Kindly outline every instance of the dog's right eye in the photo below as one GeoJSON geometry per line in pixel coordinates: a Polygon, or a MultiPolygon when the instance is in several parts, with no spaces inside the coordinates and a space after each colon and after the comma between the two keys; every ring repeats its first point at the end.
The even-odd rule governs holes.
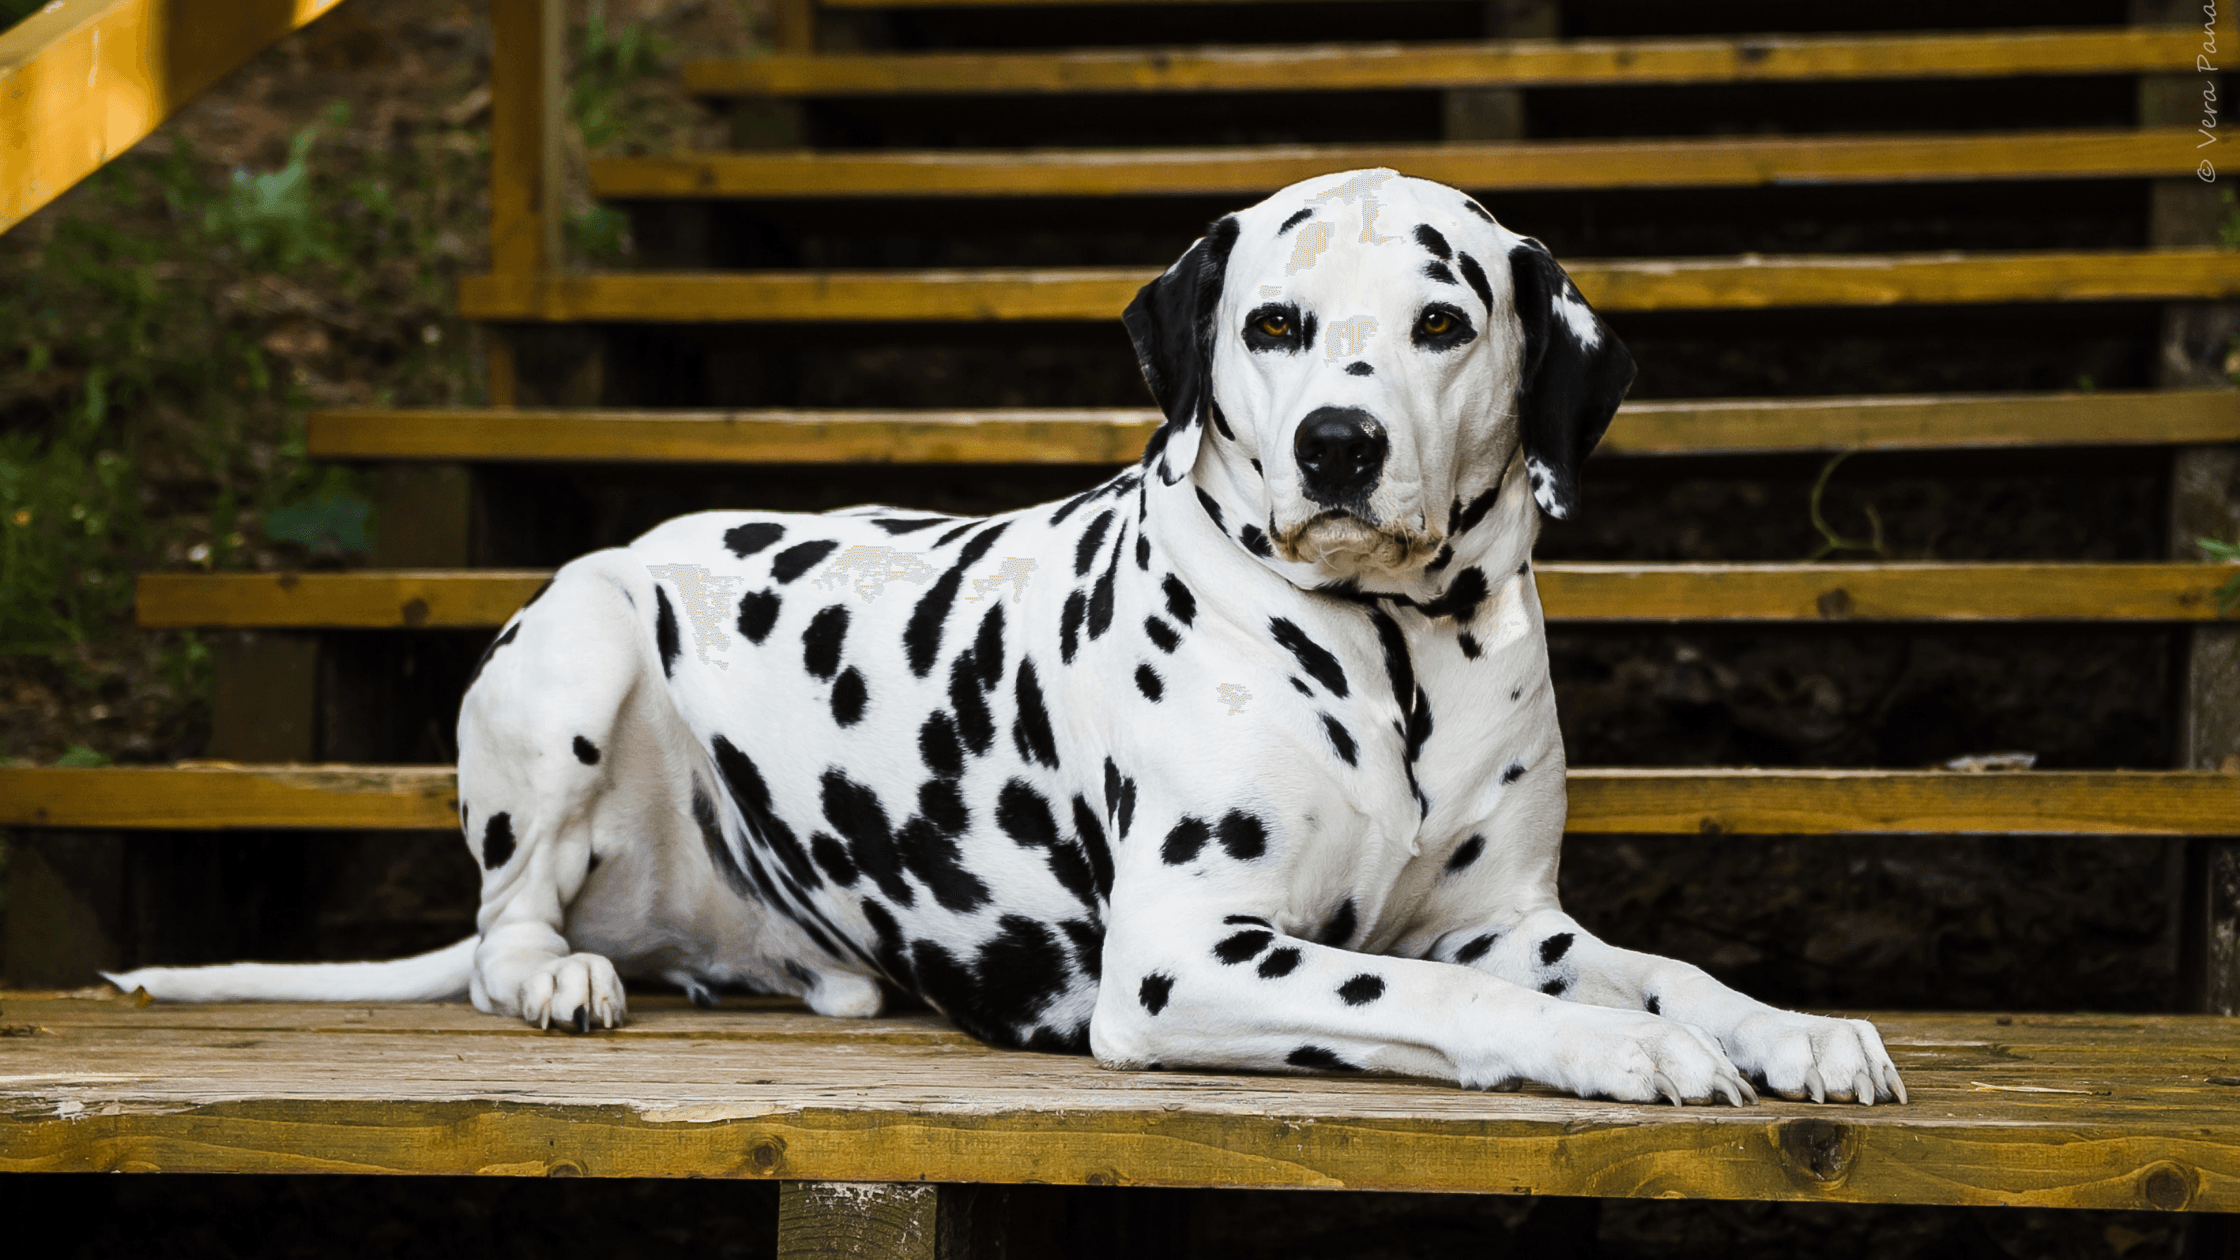
{"type": "Polygon", "coordinates": [[[1258,321],[1257,328],[1266,336],[1279,338],[1288,335],[1290,328],[1290,322],[1287,315],[1280,313],[1265,316],[1258,321]]]}
{"type": "Polygon", "coordinates": [[[1303,317],[1296,306],[1288,304],[1268,304],[1251,311],[1245,318],[1242,331],[1245,344],[1253,351],[1297,354],[1308,347],[1314,339],[1314,324],[1311,316],[1303,317]]]}

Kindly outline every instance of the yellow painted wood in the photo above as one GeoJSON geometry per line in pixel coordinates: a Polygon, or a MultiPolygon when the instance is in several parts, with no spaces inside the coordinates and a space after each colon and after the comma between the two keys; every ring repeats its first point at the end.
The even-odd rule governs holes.
{"type": "Polygon", "coordinates": [[[608,198],[991,196],[1260,195],[1329,171],[1382,167],[1472,190],[1740,187],[1795,183],[1843,183],[2190,176],[2199,162],[2192,130],[2164,128],[2151,130],[1476,144],[1108,150],[713,153],[600,159],[590,164],[593,193],[608,198]]]}
{"type": "MultiPolygon", "coordinates": [[[[666,411],[359,408],[313,412],[307,441],[312,455],[328,459],[836,464],[866,463],[1121,464],[1135,460],[1160,417],[1150,408],[992,409],[973,411],[666,411]]],[[[1865,449],[1882,450],[2240,442],[2240,392],[2215,390],[1706,401],[1625,404],[1597,451],[1605,454],[1642,455],[1865,449]]]]}
{"type": "MultiPolygon", "coordinates": [[[[559,268],[565,193],[561,111],[564,20],[559,0],[490,0],[491,82],[490,191],[492,266],[500,274],[537,274],[559,268]]],[[[493,397],[511,390],[510,362],[493,366],[493,397]]]]}
{"type": "MultiPolygon", "coordinates": [[[[1578,834],[1710,835],[1957,834],[2178,836],[2227,834],[2240,814],[2240,775],[2201,771],[2062,771],[1972,774],[1946,771],[1685,769],[1671,770],[1573,768],[1569,773],[1569,831],[1578,834]]],[[[257,766],[192,763],[175,766],[111,768],[0,767],[0,825],[106,828],[230,829],[255,828],[442,830],[456,826],[455,781],[451,767],[257,766]]]]}
{"type": "Polygon", "coordinates": [[[1610,84],[1686,84],[2191,72],[2200,49],[2199,29],[2102,28],[1879,35],[1772,35],[1691,39],[1497,41],[1469,43],[1144,48],[1050,52],[835,54],[688,61],[681,70],[687,87],[707,95],[821,96],[1419,89],[1610,84]]]}
{"type": "MultiPolygon", "coordinates": [[[[889,272],[602,273],[538,277],[486,274],[461,279],[461,313],[476,319],[566,322],[890,322],[1099,321],[1116,318],[1140,286],[1159,274],[1148,267],[889,272]]],[[[1588,300],[1605,312],[2121,300],[2213,299],[2240,296],[2240,251],[2182,250],[2037,253],[1803,256],[1569,261],[1566,269],[1588,300]]]]}
{"type": "MultiPolygon", "coordinates": [[[[1929,562],[1925,563],[1713,564],[1548,563],[1535,566],[1541,602],[1550,621],[1746,621],[1750,622],[1961,621],[2190,622],[2216,619],[2215,589],[2232,575],[2229,566],[2181,563],[1929,562]]],[[[145,628],[386,629],[497,627],[530,597],[548,573],[528,570],[360,571],[324,573],[145,574],[137,582],[137,621],[145,628]]]]}
{"type": "Polygon", "coordinates": [[[0,32],[0,231],[5,231],[147,135],[169,115],[258,51],[330,10],[338,0],[55,0],[17,25],[0,32]]]}
{"type": "MultiPolygon", "coordinates": [[[[639,1176],[1349,1189],[2228,1211],[2240,1209],[2240,1091],[2207,1080],[2228,1073],[2240,1021],[2217,1017],[1874,1014],[1914,1101],[1872,1108],[1770,1102],[1749,1108],[1669,1108],[1583,1101],[1537,1090],[1487,1095],[1406,1079],[1101,1072],[1087,1057],[1001,1052],[951,1040],[862,1041],[845,1022],[771,1010],[693,1012],[658,1003],[634,1004],[631,1029],[585,1036],[539,1033],[458,1007],[328,1007],[301,1017],[317,1030],[294,1031],[272,1016],[304,1008],[133,1008],[125,1003],[0,994],[5,1019],[47,1032],[0,1040],[0,1171],[639,1176]]],[[[938,1018],[921,1014],[873,1023],[947,1034],[938,1018]]]]}

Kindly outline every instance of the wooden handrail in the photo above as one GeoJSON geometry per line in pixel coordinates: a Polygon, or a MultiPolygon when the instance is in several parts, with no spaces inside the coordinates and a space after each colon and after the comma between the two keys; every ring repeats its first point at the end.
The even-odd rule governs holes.
{"type": "Polygon", "coordinates": [[[267,46],[331,10],[340,0],[56,0],[39,12],[0,34],[0,231],[7,230],[146,136],[180,107],[267,46]]]}

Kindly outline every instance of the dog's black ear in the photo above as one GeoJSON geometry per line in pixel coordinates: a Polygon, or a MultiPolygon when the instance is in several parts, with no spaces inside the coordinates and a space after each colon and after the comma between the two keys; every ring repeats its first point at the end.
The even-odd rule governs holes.
{"type": "Polygon", "coordinates": [[[1165,273],[1141,289],[1122,316],[1145,380],[1166,420],[1147,444],[1142,464],[1157,468],[1162,481],[1171,485],[1187,476],[1193,466],[1212,402],[1212,361],[1216,330],[1214,325],[1228,260],[1240,228],[1235,217],[1230,215],[1214,223],[1165,273]]]}
{"type": "Polygon", "coordinates": [[[1553,519],[1566,519],[1577,506],[1579,469],[1606,429],[1636,373],[1630,353],[1586,303],[1565,272],[1539,242],[1525,237],[1510,254],[1515,306],[1524,334],[1523,365],[1517,399],[1522,444],[1532,491],[1540,508],[1553,519]]]}

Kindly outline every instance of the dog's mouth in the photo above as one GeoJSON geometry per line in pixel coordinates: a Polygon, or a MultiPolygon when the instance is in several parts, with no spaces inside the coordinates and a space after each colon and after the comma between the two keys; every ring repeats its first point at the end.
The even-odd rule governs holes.
{"type": "Polygon", "coordinates": [[[1270,532],[1275,553],[1284,560],[1315,565],[1339,578],[1359,576],[1370,572],[1399,573],[1420,568],[1434,557],[1444,540],[1438,535],[1404,528],[1378,527],[1350,511],[1326,510],[1296,525],[1270,532]]]}

